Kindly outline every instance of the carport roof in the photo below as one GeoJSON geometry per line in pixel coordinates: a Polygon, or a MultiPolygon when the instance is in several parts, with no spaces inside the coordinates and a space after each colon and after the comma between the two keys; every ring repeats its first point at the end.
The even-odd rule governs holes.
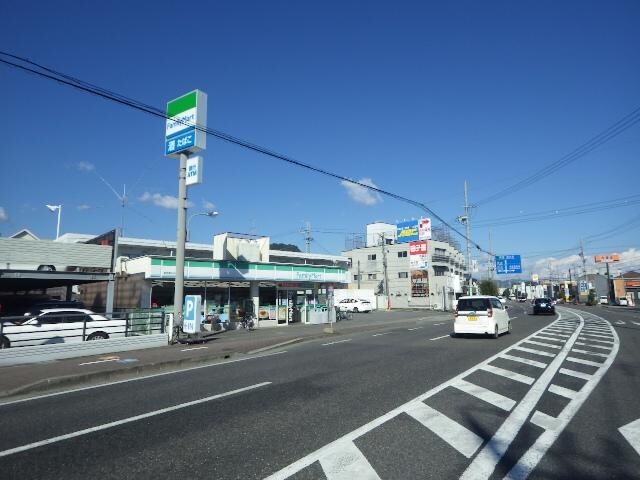
{"type": "Polygon", "coordinates": [[[112,278],[113,273],[75,272],[43,271],[23,270],[0,270],[0,291],[6,292],[17,291],[25,291],[37,289],[45,289],[55,287],[75,285],[97,282],[107,281],[112,278]]]}

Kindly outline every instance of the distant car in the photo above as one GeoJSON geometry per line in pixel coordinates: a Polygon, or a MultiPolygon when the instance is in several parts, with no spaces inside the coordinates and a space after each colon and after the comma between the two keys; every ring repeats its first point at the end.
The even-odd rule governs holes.
{"type": "Polygon", "coordinates": [[[541,313],[555,314],[555,307],[553,304],[551,299],[547,298],[535,298],[533,306],[533,315],[537,315],[541,313]]]}
{"type": "Polygon", "coordinates": [[[60,300],[49,300],[37,303],[28,308],[28,309],[24,314],[24,316],[29,316],[36,315],[41,312],[48,309],[85,309],[84,303],[80,301],[70,300],[72,301],[60,300]]]}
{"type": "Polygon", "coordinates": [[[4,321],[2,333],[0,337],[0,348],[4,349],[9,347],[81,342],[85,340],[97,340],[125,336],[126,319],[114,320],[86,309],[60,308],[58,309],[44,309],[38,314],[17,322],[4,321]]]}
{"type": "Polygon", "coordinates": [[[514,295],[510,295],[509,298],[509,300],[516,300],[516,296],[514,295]]]}
{"type": "Polygon", "coordinates": [[[367,300],[350,298],[346,298],[337,303],[338,308],[342,311],[348,311],[356,313],[361,312],[367,313],[372,311],[371,303],[367,300]]]}
{"type": "Polygon", "coordinates": [[[609,303],[608,298],[607,296],[600,296],[599,299],[599,304],[607,304],[609,303]]]}
{"type": "Polygon", "coordinates": [[[527,298],[526,300],[526,297],[520,297],[518,300],[518,302],[522,303],[526,302],[527,298]]]}
{"type": "Polygon", "coordinates": [[[626,297],[618,297],[617,301],[620,306],[628,306],[628,302],[626,297]]]}
{"type": "Polygon", "coordinates": [[[504,333],[511,333],[511,321],[507,312],[507,308],[497,297],[489,296],[465,296],[459,298],[454,320],[454,336],[462,334],[473,334],[490,335],[494,338],[498,338],[499,334],[504,333]]]}
{"type": "Polygon", "coordinates": [[[506,298],[503,296],[498,296],[497,298],[501,301],[503,305],[506,304],[506,298]]]}

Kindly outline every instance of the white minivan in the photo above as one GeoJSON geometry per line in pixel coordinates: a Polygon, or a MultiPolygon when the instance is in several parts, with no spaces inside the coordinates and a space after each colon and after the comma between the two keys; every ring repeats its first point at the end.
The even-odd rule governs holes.
{"type": "Polygon", "coordinates": [[[494,338],[498,338],[501,333],[510,333],[512,328],[510,319],[507,312],[507,307],[497,297],[491,296],[465,296],[459,298],[455,314],[454,327],[454,336],[462,334],[471,334],[490,335],[494,338]]]}

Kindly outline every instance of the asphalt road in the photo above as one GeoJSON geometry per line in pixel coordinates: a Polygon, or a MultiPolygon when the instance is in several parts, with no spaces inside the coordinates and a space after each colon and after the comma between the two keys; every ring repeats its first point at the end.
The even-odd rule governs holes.
{"type": "Polygon", "coordinates": [[[640,478],[640,443],[640,427],[632,423],[640,418],[638,362],[640,342],[640,314],[609,308],[559,308],[560,316],[533,316],[527,311],[528,305],[511,303],[513,334],[494,338],[451,338],[451,314],[418,317],[413,325],[342,335],[332,340],[312,341],[247,359],[63,394],[0,405],[0,477],[5,478],[211,478],[216,479],[303,478],[503,478],[640,478]]]}

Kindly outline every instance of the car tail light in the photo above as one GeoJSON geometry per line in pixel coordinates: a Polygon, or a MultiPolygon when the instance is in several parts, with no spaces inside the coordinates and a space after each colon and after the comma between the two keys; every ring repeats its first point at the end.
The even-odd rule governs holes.
{"type": "Polygon", "coordinates": [[[490,306],[490,308],[488,308],[487,313],[488,318],[491,318],[493,315],[493,310],[490,306]]]}

